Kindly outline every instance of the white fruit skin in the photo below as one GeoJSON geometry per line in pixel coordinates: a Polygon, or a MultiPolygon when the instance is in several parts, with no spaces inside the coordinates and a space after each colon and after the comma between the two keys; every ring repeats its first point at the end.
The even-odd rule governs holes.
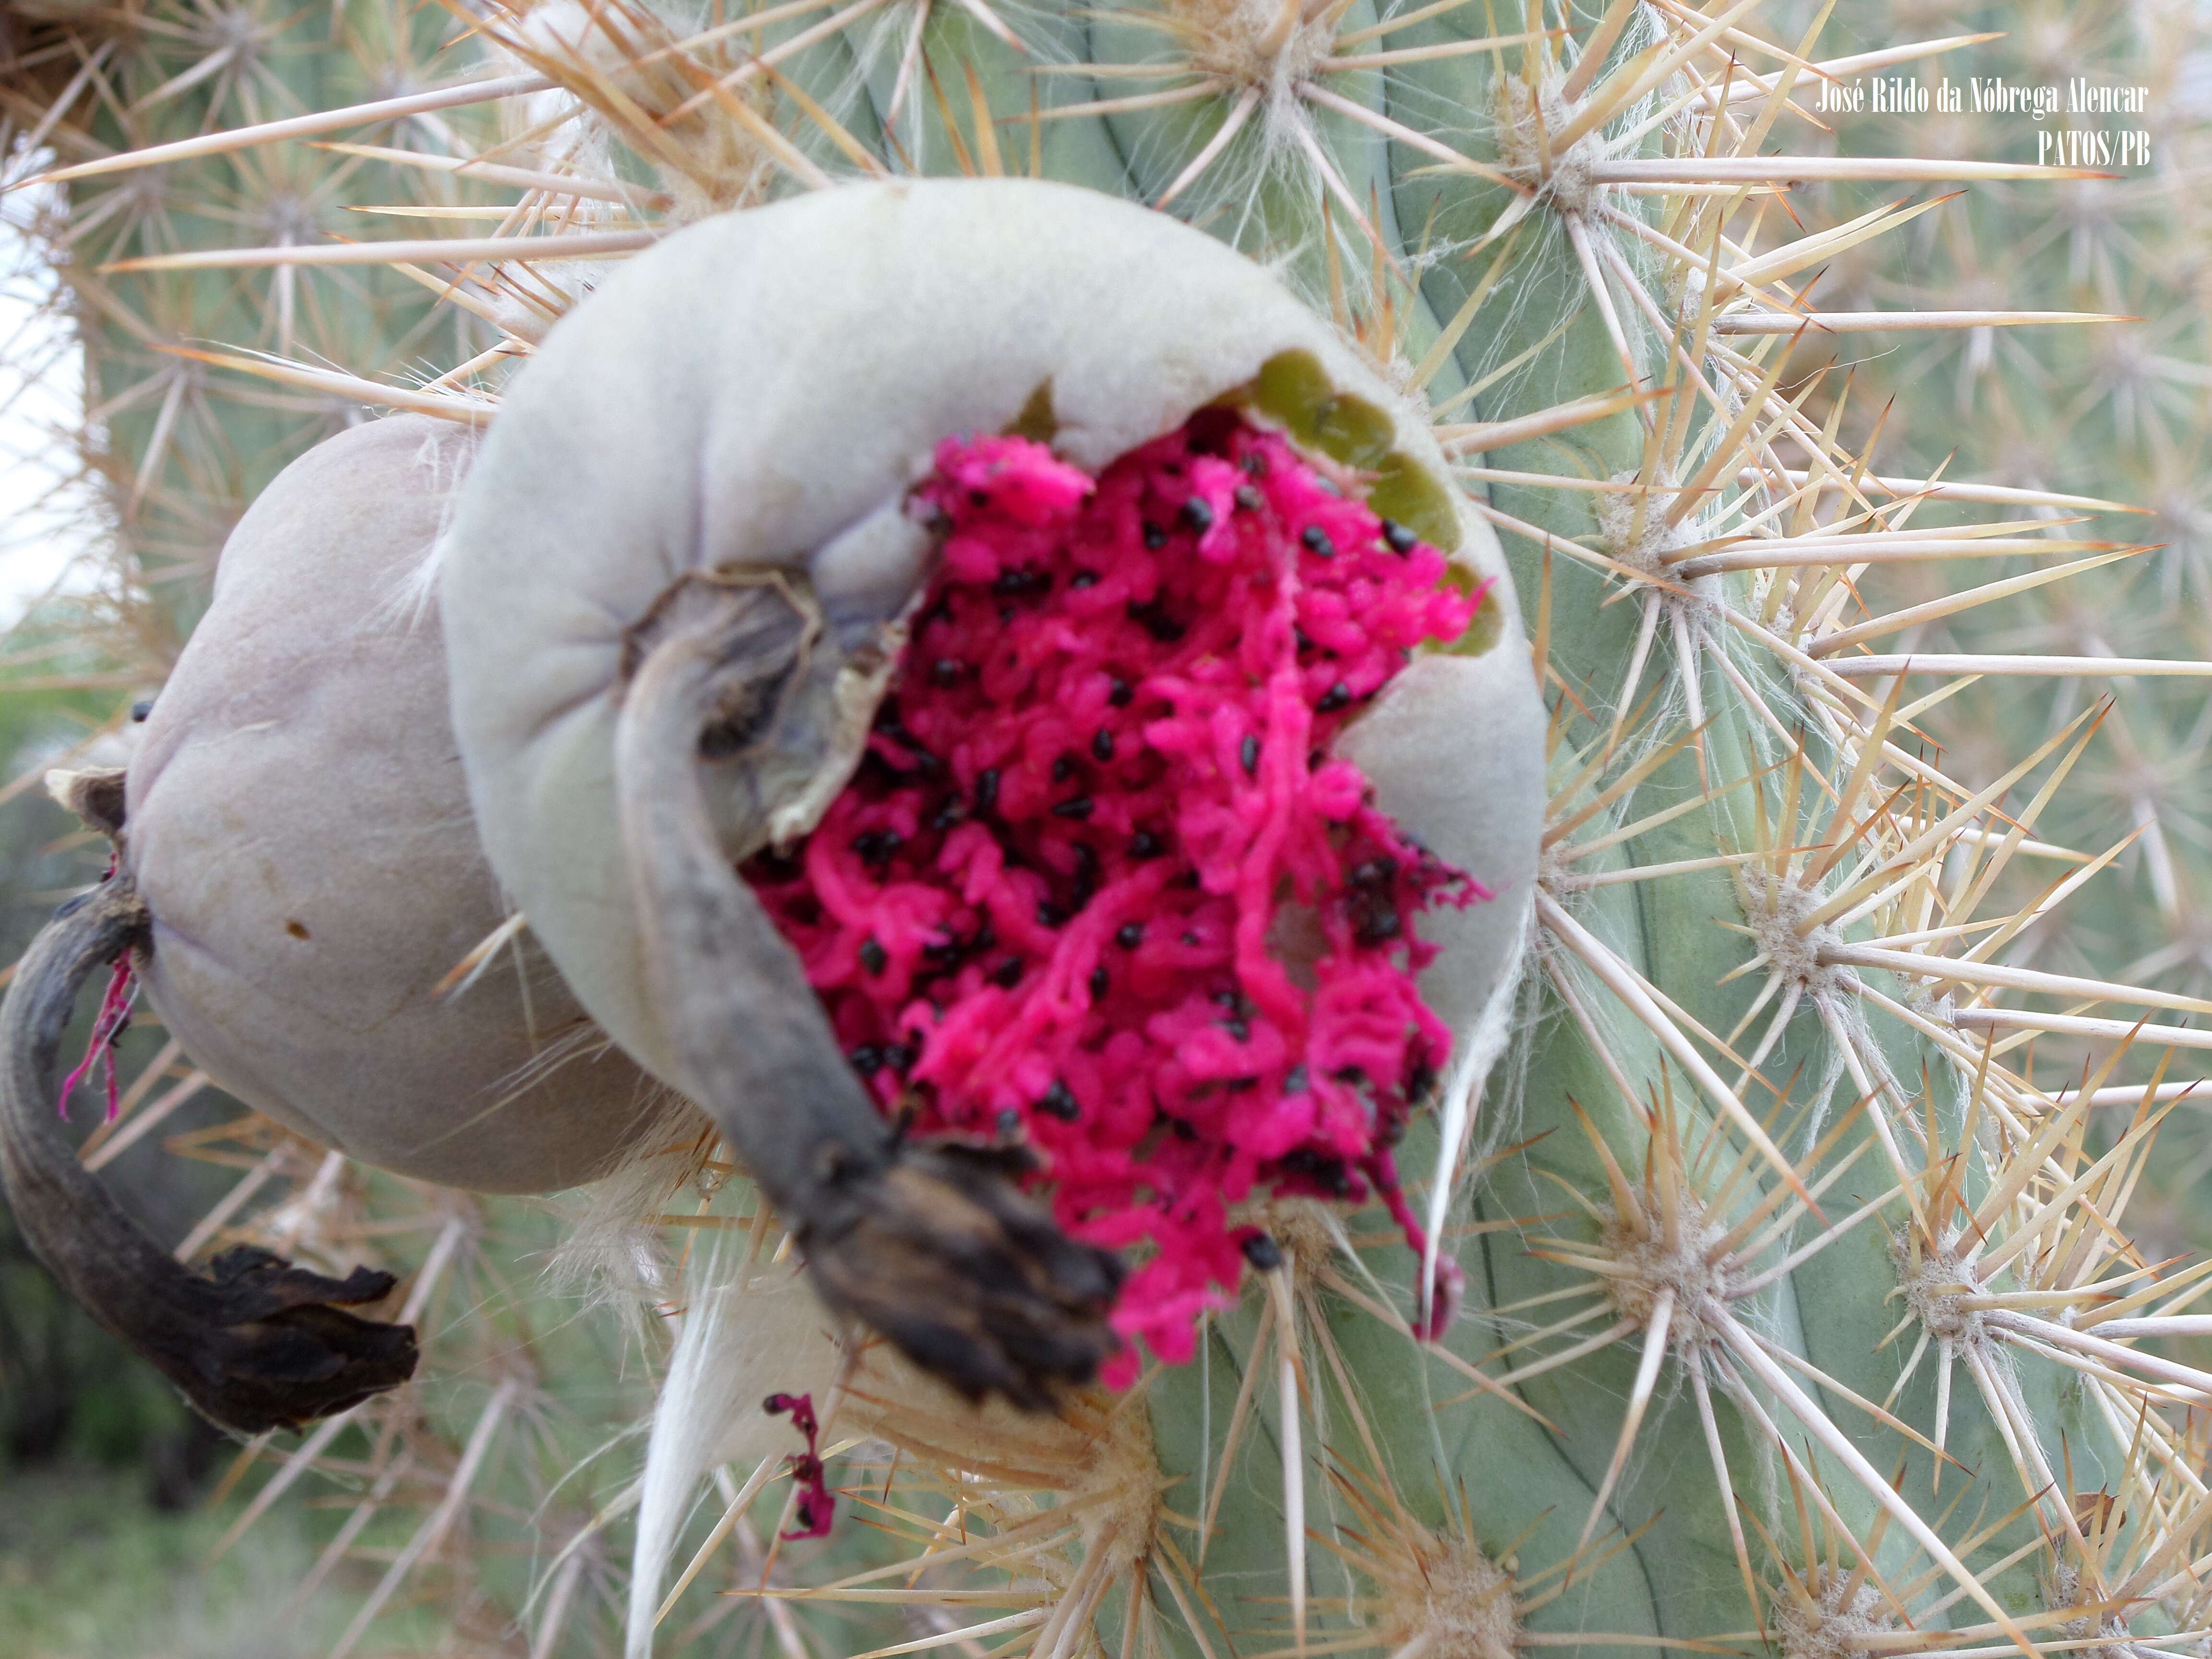
{"type": "MultiPolygon", "coordinates": [[[[676,1075],[671,1042],[650,1004],[617,822],[612,744],[623,632],[686,572],[805,568],[842,641],[856,644],[902,607],[925,575],[926,538],[891,514],[948,435],[1005,430],[1048,380],[1060,456],[1093,472],[1253,378],[1279,352],[1304,349],[1320,362],[1335,387],[1395,412],[1395,446],[1461,501],[1425,424],[1333,332],[1262,270],[1202,234],[1143,208],[1081,189],[1024,180],[979,179],[848,185],[694,225],[631,262],[558,326],[517,380],[463,494],[439,571],[456,726],[480,830],[493,866],[587,1009],[641,1062],[665,1079],[676,1075]]],[[[1509,788],[1522,808],[1483,817],[1502,845],[1440,820],[1413,831],[1495,885],[1528,887],[1540,803],[1541,712],[1496,538],[1462,501],[1459,560],[1489,580],[1504,615],[1492,704],[1446,726],[1456,753],[1407,756],[1414,775],[1448,767],[1467,787],[1437,807],[1509,788]]],[[[1498,963],[1460,958],[1493,945],[1480,927],[1432,971],[1437,981],[1493,982],[1498,963]]],[[[1425,813],[1434,791],[1409,776],[1409,796],[1425,813]]],[[[1378,798],[1390,808],[1401,780],[1377,775],[1378,798]]]]}
{"type": "Polygon", "coordinates": [[[1414,842],[1478,879],[1492,897],[1462,908],[1441,903],[1420,916],[1418,935],[1439,947],[1437,957],[1419,979],[1423,998],[1436,1014],[1464,1039],[1508,983],[1529,919],[1546,805],[1544,723],[1527,653],[1516,629],[1482,656],[1435,654],[1419,657],[1389,684],[1362,717],[1339,738],[1333,752],[1358,767],[1375,785],[1376,804],[1414,842]]]}
{"type": "Polygon", "coordinates": [[[501,921],[497,885],[481,856],[447,718],[443,647],[434,615],[409,603],[407,587],[435,535],[447,495],[471,443],[445,423],[405,416],[354,428],[319,446],[282,473],[241,520],[222,552],[210,605],[155,702],[128,773],[123,862],[151,908],[155,941],[143,971],[147,1000],[191,1059],[228,1091],[295,1130],[368,1163],[420,1178],[486,1191],[542,1191],[588,1179],[638,1137],[660,1108],[661,1091],[619,1053],[579,1055],[525,1090],[512,1082],[565,1036],[605,1048],[541,952],[525,945],[526,997],[510,948],[465,993],[439,998],[433,987],[501,921]]]}

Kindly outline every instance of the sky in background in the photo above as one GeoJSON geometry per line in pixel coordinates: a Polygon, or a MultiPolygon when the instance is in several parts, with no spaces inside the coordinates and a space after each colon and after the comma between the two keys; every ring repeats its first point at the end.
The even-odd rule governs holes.
{"type": "Polygon", "coordinates": [[[0,627],[13,624],[27,603],[70,577],[70,561],[88,547],[91,532],[86,492],[72,484],[76,469],[70,437],[82,422],[82,386],[75,345],[50,307],[58,283],[22,228],[38,208],[34,191],[0,197],[0,627]]]}

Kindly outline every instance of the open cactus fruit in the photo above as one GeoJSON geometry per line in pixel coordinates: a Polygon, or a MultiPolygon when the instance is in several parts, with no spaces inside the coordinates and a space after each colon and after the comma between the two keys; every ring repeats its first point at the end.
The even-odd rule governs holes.
{"type": "Polygon", "coordinates": [[[1390,1150],[1451,1065],[1454,1014],[1478,1018],[1526,921],[1541,822],[1542,719],[1494,537],[1462,509],[1425,428],[1280,284],[1210,238],[1095,192],[1014,179],[858,186],[702,224],[629,267],[546,342],[465,487],[439,571],[460,747],[493,864],[586,1005],[624,1047],[708,1110],[795,1233],[822,1293],[962,1387],[1046,1406],[1052,1380],[1088,1381],[1120,1334],[1117,1381],[1135,1376],[1135,1339],[1185,1361],[1200,1312],[1226,1304],[1265,1232],[1230,1209],[1267,1192],[1391,1200],[1418,1257],[1425,1240],[1402,1200],[1390,1150]],[[1009,1177],[1048,1182],[1058,1238],[1009,1177]]]}
{"type": "MultiPolygon", "coordinates": [[[[158,726],[191,719],[230,742],[268,715],[192,686],[239,643],[231,576],[159,699],[124,803],[81,778],[71,799],[120,838],[115,875],[50,931],[9,992],[6,1178],[64,1278],[160,1358],[171,1308],[233,1291],[131,1243],[53,1123],[63,1021],[121,955],[196,1060],[245,1099],[363,1163],[485,1191],[592,1185],[583,1242],[641,1270],[649,1364],[566,1369],[491,1314],[394,1319],[494,1247],[441,1219],[407,1290],[260,1262],[327,1345],[381,1367],[215,1413],[244,1428],[339,1409],[264,1492],[329,1458],[391,1535],[347,1651],[484,1530],[453,1618],[507,1608],[534,1656],[955,1652],[1067,1659],[1514,1659],[1541,1651],[2202,1659],[2212,1634],[2208,1264],[2137,1225],[2166,1117],[2195,1109],[2209,1000],[2046,951],[2046,919],[2100,902],[2130,854],[2054,830],[2108,704],[2207,664],[1984,650],[1977,618],[2126,556],[2118,504],[2018,479],[1902,475],[1849,370],[1892,326],[1815,281],[1951,210],[1937,186],[2095,182],[2020,161],[1835,154],[1808,88],[1974,50],[1974,36],[1834,56],[1822,5],[1686,4],[781,3],[690,17],[628,0],[475,9],[440,42],[483,75],[424,90],[412,45],[445,24],[388,0],[349,0],[347,41],[302,58],[398,91],[351,105],[319,79],[268,122],[174,53],[41,21],[40,75],[105,53],[141,132],[49,89],[94,352],[135,362],[103,319],[130,314],[195,369],[404,411],[307,453],[238,530],[297,526],[268,572],[328,605],[271,599],[319,661],[371,623],[409,712],[386,768],[346,739],[270,856],[318,876],[338,923],[217,887],[218,860],[143,860],[234,838],[216,787],[164,797],[158,726]],[[193,941],[283,991],[289,919],[413,996],[483,969],[379,1093],[380,1042],[190,976],[193,941]],[[246,201],[313,135],[347,239],[240,247],[231,206],[143,228],[131,168],[161,164],[179,200],[246,201]],[[1977,677],[2049,689],[2062,712],[1990,764],[1945,749],[1955,691],[1977,677]],[[379,900],[368,830],[410,799],[445,830],[438,878],[379,900]],[[515,1437],[616,1401],[557,1480],[515,1437]],[[428,424],[450,426],[451,465],[422,469],[428,424]]],[[[152,516],[246,441],[151,381],[115,417],[152,516]]],[[[2051,386],[2075,373],[2061,341],[2118,319],[1977,310],[1942,295],[1900,326],[1990,330],[2051,386]]],[[[263,433],[276,405],[239,396],[223,419],[263,433]]]]}

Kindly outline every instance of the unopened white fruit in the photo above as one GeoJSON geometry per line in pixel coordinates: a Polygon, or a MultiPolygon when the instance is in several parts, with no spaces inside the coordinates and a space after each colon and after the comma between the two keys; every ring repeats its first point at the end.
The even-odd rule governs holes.
{"type": "Polygon", "coordinates": [[[128,775],[120,860],[152,913],[152,945],[140,963],[148,1000],[198,1066],[238,1097],[315,1140],[408,1176],[486,1191],[548,1190],[590,1178],[632,1145],[661,1109],[661,1092],[597,1034],[542,954],[525,939],[502,949],[467,988],[441,994],[441,981],[503,921],[499,888],[481,853],[447,714],[444,650],[434,609],[412,597],[452,488],[474,457],[473,435],[428,418],[400,416],[345,431],[291,465],[255,502],[224,547],[212,601],[153,707],[128,775]]]}

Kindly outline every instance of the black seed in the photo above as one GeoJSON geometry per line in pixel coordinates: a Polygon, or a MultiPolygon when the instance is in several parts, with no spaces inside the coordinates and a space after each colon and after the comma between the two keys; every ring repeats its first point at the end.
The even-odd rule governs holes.
{"type": "Polygon", "coordinates": [[[1302,628],[1294,625],[1294,635],[1297,650],[1301,653],[1312,650],[1316,644],[1302,628]]]}
{"type": "Polygon", "coordinates": [[[1242,1246],[1243,1255],[1253,1267],[1259,1272],[1272,1272],[1282,1267],[1284,1257],[1280,1248],[1272,1237],[1264,1233],[1256,1233],[1246,1238],[1242,1246]]]}
{"type": "Polygon", "coordinates": [[[864,1079],[872,1077],[884,1064],[882,1050],[878,1045],[869,1044],[854,1050],[850,1057],[854,1067],[864,1079]]]}
{"type": "Polygon", "coordinates": [[[859,949],[859,959],[865,970],[871,975],[880,975],[887,966],[888,961],[887,952],[878,940],[872,937],[863,941],[859,949]]]}
{"type": "Polygon", "coordinates": [[[1102,726],[1095,732],[1091,744],[1091,751],[1094,758],[1101,763],[1111,762],[1115,754],[1115,742],[1112,732],[1102,726]]]}
{"type": "Polygon", "coordinates": [[[1187,1141],[1195,1140],[1195,1130],[1191,1124],[1181,1119],[1172,1119],[1170,1123],[1170,1128],[1178,1139],[1187,1141]]]}
{"type": "Polygon", "coordinates": [[[932,829],[942,832],[953,828],[966,817],[966,807],[957,797],[948,797],[930,820],[932,829]]]}
{"type": "Polygon", "coordinates": [[[902,843],[903,838],[896,831],[887,828],[863,832],[854,838],[851,846],[865,865],[873,867],[884,864],[902,843]]]}
{"type": "Polygon", "coordinates": [[[1110,680],[1109,701],[1109,706],[1120,708],[1127,706],[1133,696],[1133,687],[1125,680],[1116,677],[1110,680]]]}
{"type": "Polygon", "coordinates": [[[1285,1155],[1279,1162],[1285,1170],[1310,1179],[1338,1196],[1346,1195],[1350,1190],[1351,1183],[1341,1160],[1328,1157],[1311,1147],[1301,1146],[1285,1155]]]}
{"type": "Polygon", "coordinates": [[[1013,619],[1015,613],[1012,608],[1008,606],[1000,606],[997,612],[997,620],[1003,625],[1011,623],[1013,619]]]}
{"type": "Polygon", "coordinates": [[[1051,777],[1054,782],[1064,782],[1073,774],[1076,763],[1075,757],[1072,754],[1063,754],[1055,759],[1051,769],[1051,777]]]}
{"type": "Polygon", "coordinates": [[[1088,983],[1091,998],[1095,1002],[1103,999],[1107,994],[1109,984],[1109,976],[1106,969],[1102,966],[1095,969],[1090,976],[1088,983]]]}
{"type": "Polygon", "coordinates": [[[152,699],[143,699],[131,704],[130,714],[132,721],[142,723],[149,718],[153,709],[154,703],[152,699]]]}
{"type": "Polygon", "coordinates": [[[967,945],[967,951],[975,954],[981,954],[995,947],[999,942],[995,931],[987,919],[967,945]]]}
{"type": "Polygon", "coordinates": [[[1082,820],[1089,818],[1094,808],[1094,803],[1088,796],[1081,796],[1055,804],[1051,810],[1054,816],[1066,819],[1082,820]]]}
{"type": "Polygon", "coordinates": [[[1437,1075],[1434,1069],[1425,1063],[1417,1061],[1409,1071],[1406,1091],[1409,1099],[1418,1101],[1425,1097],[1434,1088],[1437,1081],[1437,1075]]]}
{"type": "Polygon", "coordinates": [[[1175,622],[1156,601],[1149,605],[1131,605],[1126,609],[1128,618],[1141,624],[1152,639],[1160,643],[1173,643],[1181,640],[1187,631],[1183,624],[1175,622]]]}
{"type": "Polygon", "coordinates": [[[1255,775],[1261,753],[1261,741],[1257,736],[1248,734],[1242,741],[1240,747],[1240,762],[1248,776],[1255,775]]]}
{"type": "Polygon", "coordinates": [[[1323,560],[1334,558],[1336,550],[1332,541],[1322,526],[1310,524],[1301,533],[1301,542],[1309,551],[1323,560]]]}
{"type": "Polygon", "coordinates": [[[1347,878],[1349,884],[1357,889],[1371,890],[1387,886],[1395,877],[1398,866],[1395,859],[1386,856],[1364,861],[1352,869],[1347,878]]]}
{"type": "Polygon", "coordinates": [[[1237,1017],[1219,1022],[1236,1041],[1243,1042],[1249,1040],[1249,1023],[1237,1017]]]}
{"type": "Polygon", "coordinates": [[[1145,931],[1143,924],[1133,921],[1124,924],[1116,931],[1115,942],[1123,948],[1133,950],[1142,942],[1145,931]]]}
{"type": "Polygon", "coordinates": [[[908,1072],[919,1056],[919,1045],[894,1044],[886,1046],[884,1064],[902,1077],[908,1072]]]}
{"type": "Polygon", "coordinates": [[[1101,579],[1097,573],[1083,570],[1071,579],[1069,586],[1072,590],[1084,590],[1097,586],[1101,579]]]}
{"type": "Polygon", "coordinates": [[[1316,706],[1316,713],[1329,714],[1336,712],[1348,706],[1352,698],[1348,686],[1345,682],[1340,681],[1332,685],[1316,706]]]}
{"type": "Polygon", "coordinates": [[[1260,491],[1249,484],[1238,486],[1235,491],[1233,499],[1237,508],[1246,511],[1257,511],[1262,507],[1264,499],[1260,491]]]}
{"type": "Polygon", "coordinates": [[[967,493],[969,504],[974,507],[981,507],[988,504],[990,497],[987,491],[978,489],[971,489],[967,493]]]}
{"type": "Polygon", "coordinates": [[[1359,918],[1356,931],[1357,940],[1363,945],[1381,944],[1398,937],[1401,930],[1401,920],[1395,908],[1377,907],[1359,918]]]}
{"type": "Polygon", "coordinates": [[[1132,838],[1127,849],[1128,856],[1134,860],[1144,860],[1160,856],[1165,850],[1163,843],[1157,836],[1148,831],[1139,831],[1132,838]]]}
{"type": "Polygon", "coordinates": [[[1069,912],[1049,900],[1039,902],[1036,914],[1038,925],[1049,928],[1056,928],[1064,925],[1069,918],[1069,912]]]}
{"type": "Polygon", "coordinates": [[[1170,879],[1170,885],[1186,890],[1196,890],[1200,884],[1200,877],[1195,869],[1186,869],[1170,879]]]}
{"type": "Polygon", "coordinates": [[[1414,532],[1390,519],[1386,518],[1382,520],[1382,534],[1387,544],[1392,550],[1402,556],[1409,555],[1419,543],[1419,538],[1414,532]]]}
{"type": "Polygon", "coordinates": [[[1010,957],[1000,963],[991,976],[994,983],[1005,988],[1012,988],[1018,983],[1023,975],[1023,963],[1020,958],[1010,957]]]}
{"type": "Polygon", "coordinates": [[[1255,477],[1264,477],[1268,476],[1268,463],[1264,453],[1255,450],[1248,452],[1242,457],[1241,465],[1248,474],[1255,477]]]}
{"type": "Polygon", "coordinates": [[[1166,535],[1163,527],[1146,520],[1142,526],[1142,536],[1145,547],[1150,550],[1158,550],[1165,545],[1166,535]]]}
{"type": "Polygon", "coordinates": [[[1026,569],[1011,569],[1000,572],[992,584],[992,592],[1001,597],[1024,597],[1048,592],[1052,580],[1050,574],[1026,569]]]}
{"type": "Polygon", "coordinates": [[[1308,1070],[1304,1062],[1292,1066],[1285,1078],[1284,1089],[1285,1093],[1300,1093],[1307,1091],[1310,1086],[1308,1070]]]}
{"type": "Polygon", "coordinates": [[[1000,769],[994,768],[987,769],[981,774],[976,783],[975,797],[977,810],[985,812],[994,811],[997,803],[1000,778],[1000,769]]]}
{"type": "Polygon", "coordinates": [[[1194,495],[1188,498],[1179,510],[1179,516],[1182,522],[1194,532],[1201,534],[1210,530],[1214,522],[1214,513],[1209,503],[1202,496],[1194,495]]]}
{"type": "Polygon", "coordinates": [[[957,682],[964,672],[964,665],[956,659],[941,658],[933,665],[932,678],[938,685],[949,685],[957,682]]]}
{"type": "Polygon", "coordinates": [[[1013,1140],[1019,1138],[1023,1122],[1020,1114],[1012,1108],[1003,1109],[997,1115],[996,1124],[1000,1139],[1004,1140],[1013,1140]]]}
{"type": "Polygon", "coordinates": [[[1036,1103],[1037,1109],[1063,1121],[1074,1121],[1080,1116],[1080,1106],[1063,1082],[1056,1080],[1036,1103]]]}

